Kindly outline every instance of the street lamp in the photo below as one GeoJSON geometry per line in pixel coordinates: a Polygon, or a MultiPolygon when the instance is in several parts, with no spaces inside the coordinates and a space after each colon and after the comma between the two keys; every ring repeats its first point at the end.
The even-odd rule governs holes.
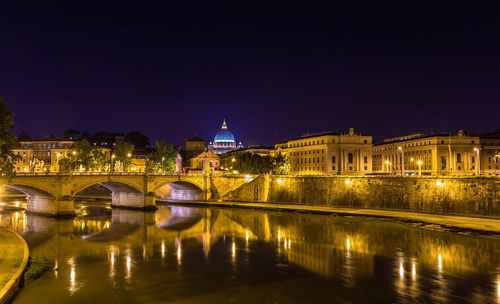
{"type": "Polygon", "coordinates": [[[392,164],[393,163],[388,160],[386,160],[385,163],[387,166],[387,171],[390,173],[392,173],[392,167],[391,169],[392,164]]]}
{"type": "Polygon", "coordinates": [[[417,163],[419,167],[419,176],[421,176],[421,169],[422,161],[420,160],[418,160],[417,163]]]}
{"type": "Polygon", "coordinates": [[[480,175],[480,149],[476,147],[475,146],[474,150],[477,154],[477,164],[476,162],[477,168],[477,175],[480,175]]]}
{"type": "Polygon", "coordinates": [[[165,157],[162,157],[161,168],[163,174],[164,172],[164,163],[165,157]]]}
{"type": "Polygon", "coordinates": [[[111,158],[111,162],[110,171],[111,173],[114,172],[114,160],[116,156],[113,154],[112,154],[111,158]]]}
{"type": "Polygon", "coordinates": [[[74,157],[74,172],[76,172],[77,158],[76,159],[77,152],[75,151],[73,151],[72,154],[74,157]]]}

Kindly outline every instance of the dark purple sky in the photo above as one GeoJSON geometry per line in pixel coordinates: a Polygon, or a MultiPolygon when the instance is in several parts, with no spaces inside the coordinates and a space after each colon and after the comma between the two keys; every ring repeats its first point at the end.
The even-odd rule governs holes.
{"type": "Polygon", "coordinates": [[[430,1],[426,0],[390,1],[262,1],[71,1],[31,1],[15,0],[0,3],[0,92],[15,115],[17,130],[26,130],[33,136],[59,134],[71,128],[94,132],[103,130],[125,132],[139,130],[154,139],[163,139],[179,144],[195,132],[210,141],[225,117],[236,138],[247,144],[273,144],[283,139],[309,132],[354,128],[382,139],[419,131],[454,131],[458,130],[483,131],[500,127],[500,1],[430,1]]]}

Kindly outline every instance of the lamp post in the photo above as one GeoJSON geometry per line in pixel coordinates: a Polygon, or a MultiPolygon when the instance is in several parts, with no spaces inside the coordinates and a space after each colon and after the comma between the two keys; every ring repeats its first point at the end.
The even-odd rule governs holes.
{"type": "MultiPolygon", "coordinates": [[[[131,158],[131,153],[128,153],[127,156],[129,158],[131,158]]],[[[129,165],[128,172],[130,172],[130,167],[129,165]]]]}
{"type": "Polygon", "coordinates": [[[113,173],[114,171],[114,160],[116,156],[113,154],[111,156],[111,160],[110,173],[113,173]]]}
{"type": "Polygon", "coordinates": [[[480,149],[476,147],[475,146],[474,150],[477,154],[477,164],[476,162],[477,168],[477,175],[480,175],[480,149]]]}
{"type": "Polygon", "coordinates": [[[164,173],[164,163],[165,157],[162,157],[161,166],[162,173],[164,173]]]}
{"type": "Polygon", "coordinates": [[[418,160],[417,163],[419,168],[419,172],[418,175],[421,176],[421,170],[422,160],[418,160]]]}
{"type": "Polygon", "coordinates": [[[74,172],[76,172],[76,171],[77,157],[76,159],[77,152],[75,151],[73,151],[72,154],[74,157],[74,172]]]}

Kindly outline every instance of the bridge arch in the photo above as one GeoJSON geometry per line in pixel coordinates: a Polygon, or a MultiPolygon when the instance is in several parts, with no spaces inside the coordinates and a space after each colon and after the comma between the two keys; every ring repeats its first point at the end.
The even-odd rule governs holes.
{"type": "Polygon", "coordinates": [[[91,187],[96,185],[100,185],[111,191],[113,193],[123,192],[126,193],[138,193],[142,194],[143,192],[138,185],[127,180],[121,180],[117,181],[104,178],[102,179],[93,179],[87,180],[81,183],[74,186],[71,191],[73,196],[75,196],[79,193],[91,187]]]}
{"type": "Polygon", "coordinates": [[[19,184],[15,183],[17,184],[4,184],[4,186],[14,189],[23,193],[28,197],[44,197],[48,198],[55,199],[56,196],[51,193],[49,189],[42,189],[45,187],[40,187],[39,185],[33,186],[34,185],[19,184]]]}
{"type": "Polygon", "coordinates": [[[203,200],[204,195],[203,186],[191,181],[175,180],[161,183],[156,186],[154,190],[156,198],[160,201],[184,201],[203,200]]]}

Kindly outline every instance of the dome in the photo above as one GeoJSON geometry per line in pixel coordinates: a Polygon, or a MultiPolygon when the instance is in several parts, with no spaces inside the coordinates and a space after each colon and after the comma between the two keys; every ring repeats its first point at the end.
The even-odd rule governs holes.
{"type": "Polygon", "coordinates": [[[235,143],[235,139],[233,134],[228,130],[225,120],[224,121],[220,131],[216,133],[214,140],[214,143],[221,142],[231,142],[235,143]]]}

